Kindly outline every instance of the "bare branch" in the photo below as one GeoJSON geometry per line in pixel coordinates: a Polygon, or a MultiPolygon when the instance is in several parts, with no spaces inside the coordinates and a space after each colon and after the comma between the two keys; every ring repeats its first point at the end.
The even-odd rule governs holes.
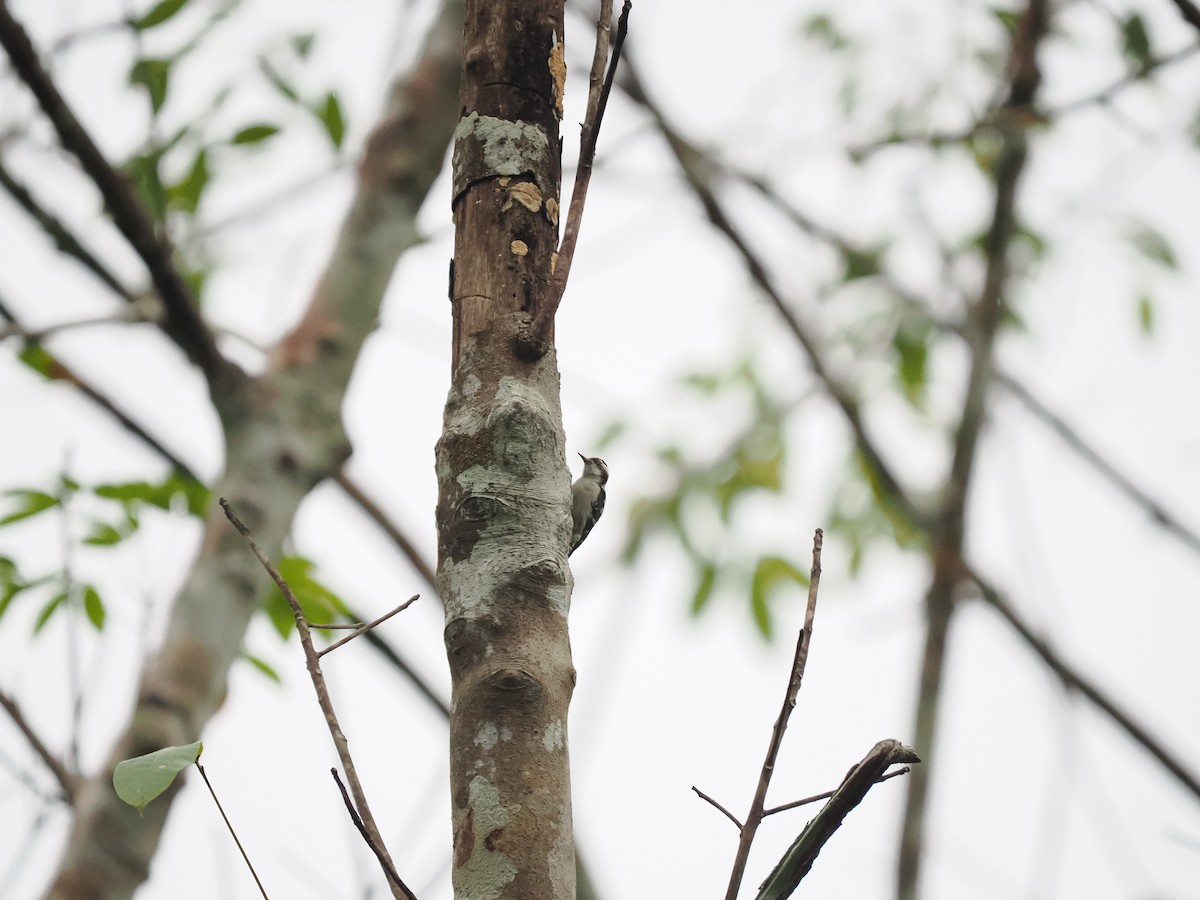
{"type": "Polygon", "coordinates": [[[738,847],[726,895],[726,900],[736,900],[740,888],[752,843],[764,815],[765,799],[780,748],[802,681],[810,645],[821,572],[821,558],[823,531],[818,528],[814,535],[808,599],[804,624],[798,637],[795,655],[783,704],[772,731],[772,736],[760,774],[758,785],[745,824],[741,827],[738,847]]]}
{"type": "Polygon", "coordinates": [[[728,818],[740,831],[743,827],[742,823],[727,809],[712,797],[693,785],[691,789],[702,799],[709,803],[728,818]]]}
{"type": "Polygon", "coordinates": [[[1183,19],[1195,29],[1200,32],[1200,9],[1190,0],[1171,0],[1179,12],[1183,19]]]}
{"type": "Polygon", "coordinates": [[[34,753],[50,771],[58,785],[67,803],[73,803],[79,780],[78,776],[69,771],[59,758],[50,751],[24,716],[14,698],[0,690],[0,706],[25,738],[34,753]]]}
{"type": "Polygon", "coordinates": [[[370,631],[377,626],[405,609],[418,599],[420,595],[413,595],[410,599],[372,621],[358,626],[353,633],[335,642],[317,653],[318,658],[338,648],[352,640],[370,631]]]}
{"type": "Polygon", "coordinates": [[[612,55],[606,75],[601,79],[607,54],[612,5],[611,0],[601,0],[601,8],[597,26],[597,41],[591,72],[587,113],[582,128],[580,154],[570,203],[547,297],[519,340],[520,350],[535,359],[547,353],[550,329],[565,292],[576,246],[591,177],[600,128],[626,37],[631,6],[630,0],[625,0],[619,19],[617,32],[612,44],[612,55]]]}
{"type": "Polygon", "coordinates": [[[0,43],[8,54],[14,70],[34,95],[40,107],[55,129],[65,149],[74,155],[97,188],[114,223],[145,264],[164,306],[163,330],[203,373],[211,386],[226,379],[241,376],[241,370],[222,356],[211,333],[200,316],[193,297],[173,261],[173,249],[168,238],[157,228],[128,183],[107,160],[74,114],[42,65],[35,49],[23,27],[13,18],[6,3],[0,3],[0,43]]]}
{"type": "Polygon", "coordinates": [[[385,871],[394,896],[415,900],[415,895],[398,879],[393,883],[388,867],[394,872],[394,866],[372,815],[349,750],[347,741],[339,723],[327,690],[308,624],[301,607],[293,592],[225,498],[220,498],[219,503],[227,518],[243,537],[254,554],[276,584],[291,608],[317,698],[354,796],[355,806],[361,818],[368,841],[382,862],[386,861],[385,871]]]}
{"type": "Polygon", "coordinates": [[[853,766],[830,800],[799,835],[764,882],[757,896],[758,900],[779,900],[790,896],[810,870],[818,854],[840,826],[848,813],[862,802],[869,790],[883,779],[882,775],[893,763],[916,763],[921,761],[913,749],[895,740],[879,741],[859,764],[853,766]]]}
{"type": "MultiPolygon", "coordinates": [[[[776,807],[764,810],[764,817],[787,811],[822,800],[829,799],[835,795],[836,790],[831,790],[804,798],[776,807]]],[[[877,778],[876,784],[903,775],[908,774],[912,771],[908,765],[886,773],[877,778]]]]}

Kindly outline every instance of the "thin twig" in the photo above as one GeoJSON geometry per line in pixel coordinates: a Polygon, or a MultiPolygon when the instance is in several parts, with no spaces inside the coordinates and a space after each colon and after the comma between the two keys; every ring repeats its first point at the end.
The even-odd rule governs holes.
{"type": "MultiPolygon", "coordinates": [[[[764,817],[773,815],[833,797],[836,793],[836,789],[803,798],[777,807],[764,810],[764,817]]],[[[908,774],[912,769],[907,765],[881,775],[876,779],[876,783],[880,783],[902,775],[908,774]]]]}
{"type": "Polygon", "coordinates": [[[42,111],[54,127],[64,148],[78,159],[84,171],[97,188],[114,223],[144,263],[164,306],[163,330],[204,374],[210,385],[227,378],[241,375],[241,370],[222,356],[211,333],[203,321],[190,291],[174,263],[171,243],[162,230],[156,226],[126,179],[108,162],[62,96],[43,66],[26,31],[12,16],[7,3],[0,3],[0,44],[8,54],[13,69],[34,95],[42,111]]]}
{"type": "Polygon", "coordinates": [[[350,634],[317,652],[318,658],[336,649],[357,637],[369,631],[405,609],[418,599],[420,595],[413,595],[410,599],[372,621],[357,627],[354,632],[350,634]]]}
{"type": "Polygon", "coordinates": [[[203,765],[197,761],[195,765],[208,789],[227,828],[252,875],[264,899],[269,900],[267,893],[230,821],[223,808],[208,778],[203,765]]]}
{"type": "MultiPolygon", "coordinates": [[[[286,581],[254,539],[249,530],[236,514],[225,498],[220,498],[219,503],[226,516],[242,536],[280,590],[292,610],[312,681],[340,760],[347,776],[357,809],[376,854],[391,863],[391,859],[372,815],[350,754],[347,741],[338,721],[320,669],[319,658],[312,641],[311,633],[301,606],[286,581]]],[[[414,896],[402,882],[393,883],[388,875],[393,895],[415,900],[414,896]]]]}
{"type": "Polygon", "coordinates": [[[627,33],[631,2],[625,0],[618,21],[617,31],[612,43],[612,56],[602,84],[598,73],[603,72],[611,19],[611,0],[601,0],[601,10],[597,26],[597,43],[591,72],[588,108],[582,128],[580,153],[569,207],[551,279],[544,302],[538,308],[526,331],[519,337],[519,350],[535,359],[547,353],[549,335],[555,316],[564,295],[576,247],[591,176],[600,128],[627,33]]]}
{"type": "Polygon", "coordinates": [[[691,789],[702,799],[709,803],[728,818],[740,831],[743,827],[742,823],[727,809],[712,797],[693,785],[691,789]]]}
{"type": "Polygon", "coordinates": [[[392,883],[406,891],[408,890],[393,866],[390,859],[380,853],[357,812],[345,786],[342,781],[336,768],[331,768],[330,772],[340,792],[349,815],[353,823],[368,846],[376,856],[379,863],[392,883]]]}
{"type": "Polygon", "coordinates": [[[0,704],[18,730],[25,738],[31,749],[52,774],[60,789],[64,798],[69,804],[73,803],[78,782],[78,777],[70,772],[59,758],[50,751],[24,716],[14,698],[4,692],[0,692],[0,704]]]}
{"type": "Polygon", "coordinates": [[[740,831],[740,838],[725,900],[736,900],[741,885],[753,840],[764,815],[765,799],[782,741],[801,685],[810,646],[821,572],[821,554],[824,532],[818,528],[814,536],[808,598],[804,624],[799,635],[784,701],[774,727],[750,810],[740,831]]]}

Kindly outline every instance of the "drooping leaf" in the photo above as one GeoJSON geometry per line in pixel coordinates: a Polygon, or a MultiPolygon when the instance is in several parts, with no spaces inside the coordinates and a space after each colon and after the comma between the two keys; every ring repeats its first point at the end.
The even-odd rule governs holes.
{"type": "Polygon", "coordinates": [[[85,585],[82,596],[84,609],[88,619],[99,632],[103,629],[106,618],[106,608],[99,594],[93,586],[85,585]]]}
{"type": "Polygon", "coordinates": [[[161,180],[159,169],[162,150],[143,154],[137,154],[126,161],[121,167],[128,177],[137,195],[153,218],[160,222],[166,215],[166,192],[161,180]]]}
{"type": "Polygon", "coordinates": [[[1134,222],[1130,226],[1128,234],[1131,243],[1148,259],[1161,265],[1170,270],[1176,270],[1178,266],[1178,261],[1173,248],[1162,233],[1143,222],[1134,222]]]}
{"type": "Polygon", "coordinates": [[[196,154],[188,171],[180,180],[166,187],[168,207],[190,214],[195,213],[211,176],[208,160],[208,148],[201,148],[196,154]]]}
{"type": "Polygon", "coordinates": [[[288,99],[295,103],[299,103],[299,94],[295,87],[264,57],[258,59],[259,70],[272,86],[288,99]]]}
{"type": "Polygon", "coordinates": [[[198,760],[203,750],[202,742],[198,741],[189,745],[167,747],[142,756],[122,761],[116,765],[113,775],[113,783],[116,793],[124,802],[140,811],[172,785],[179,773],[198,760]]]}
{"type": "Polygon", "coordinates": [[[927,322],[907,322],[900,325],[893,336],[892,344],[897,356],[897,379],[905,396],[914,407],[921,408],[924,400],[928,379],[927,369],[929,346],[933,331],[927,322]]]}
{"type": "Polygon", "coordinates": [[[169,20],[182,10],[190,0],[162,0],[140,18],[132,23],[135,30],[140,31],[146,30],[169,20]]]}
{"type": "Polygon", "coordinates": [[[1139,69],[1144,69],[1152,63],[1153,57],[1150,39],[1144,19],[1140,14],[1135,12],[1127,16],[1121,24],[1122,42],[1122,50],[1127,59],[1139,69]]]}
{"type": "MultiPolygon", "coordinates": [[[[297,599],[306,618],[311,623],[326,623],[346,620],[348,612],[345,602],[315,577],[316,566],[312,560],[298,556],[285,556],[278,563],[277,568],[297,599]]],[[[263,607],[270,620],[282,637],[286,638],[291,634],[295,621],[292,609],[277,587],[272,585],[263,607]]]]}
{"type": "Polygon", "coordinates": [[[128,80],[131,85],[141,85],[147,92],[151,105],[152,112],[156,114],[160,111],[166,100],[169,87],[171,61],[167,59],[145,58],[136,61],[130,71],[128,80]]]}
{"type": "Polygon", "coordinates": [[[1139,326],[1142,333],[1147,336],[1153,333],[1155,321],[1154,310],[1154,304],[1152,298],[1144,294],[1139,296],[1137,306],[1139,326]]]}
{"type": "Polygon", "coordinates": [[[335,149],[340,149],[345,135],[345,121],[340,101],[336,93],[331,91],[326,93],[325,98],[311,109],[323,125],[335,149]]]}
{"type": "Polygon", "coordinates": [[[698,616],[709,604],[713,596],[716,583],[717,569],[715,565],[710,562],[706,562],[701,565],[699,580],[691,602],[691,613],[698,616]]]}
{"type": "Polygon", "coordinates": [[[33,517],[60,504],[60,498],[42,491],[22,489],[13,489],[4,492],[5,496],[14,498],[17,502],[14,510],[0,518],[0,526],[6,525],[33,517]]]}
{"type": "Polygon", "coordinates": [[[768,601],[770,596],[779,585],[785,583],[808,585],[808,575],[784,558],[775,556],[764,556],[758,560],[751,582],[751,611],[755,622],[763,636],[769,640],[772,636],[772,624],[768,601]]]}
{"type": "Polygon", "coordinates": [[[66,592],[60,592],[44,605],[36,618],[33,632],[35,635],[41,632],[56,612],[66,603],[68,596],[66,592]]]}
{"type": "Polygon", "coordinates": [[[247,652],[243,652],[241,657],[271,680],[278,684],[282,684],[282,679],[278,672],[268,663],[260,657],[247,652]]]}

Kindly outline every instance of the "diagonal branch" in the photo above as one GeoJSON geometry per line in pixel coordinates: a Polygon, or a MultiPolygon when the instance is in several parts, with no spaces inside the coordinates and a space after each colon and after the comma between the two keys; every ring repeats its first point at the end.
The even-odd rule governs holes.
{"type": "Polygon", "coordinates": [[[34,753],[52,774],[60,789],[65,800],[73,804],[79,780],[78,776],[69,771],[63,763],[47,746],[41,739],[21,711],[14,698],[0,690],[0,706],[25,738],[34,753]]]}
{"type": "Polygon", "coordinates": [[[1059,656],[1047,639],[1038,635],[999,591],[965,562],[962,567],[978,590],[982,599],[998,613],[1057,677],[1067,689],[1080,693],[1134,741],[1152,755],[1159,764],[1196,798],[1200,800],[1200,776],[1188,769],[1185,764],[1131,715],[1119,706],[1112,698],[1059,656]]]}
{"type": "Polygon", "coordinates": [[[71,109],[44,68],[27,33],[12,16],[7,2],[0,2],[0,46],[4,47],[17,74],[34,95],[40,107],[55,129],[64,148],[76,157],[87,175],[96,186],[114,223],[144,263],[164,306],[163,330],[203,373],[211,388],[228,378],[236,378],[242,372],[222,356],[210,331],[202,320],[193,297],[173,261],[173,249],[168,238],[157,228],[125,178],[109,163],[71,109]]]}
{"type": "Polygon", "coordinates": [[[253,553],[278,587],[292,610],[307,666],[317,698],[348,781],[365,839],[376,854],[392,887],[394,896],[417,900],[398,875],[369,807],[367,799],[327,689],[308,623],[300,604],[287,583],[258,544],[249,530],[224,498],[220,498],[219,503],[227,518],[242,536],[253,553]]]}

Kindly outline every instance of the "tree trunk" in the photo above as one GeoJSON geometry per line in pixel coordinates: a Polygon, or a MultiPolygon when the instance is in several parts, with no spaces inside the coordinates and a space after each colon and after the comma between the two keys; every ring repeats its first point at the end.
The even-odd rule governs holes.
{"type": "Polygon", "coordinates": [[[567,624],[572,582],[566,558],[570,529],[569,487],[555,350],[530,363],[514,350],[519,328],[546,297],[556,249],[560,163],[562,1],[486,2],[467,3],[460,116],[453,159],[453,207],[456,237],[450,284],[454,327],[451,383],[437,455],[438,482],[439,587],[446,604],[445,638],[452,677],[451,786],[454,839],[453,884],[457,898],[573,898],[575,873],[567,749],[567,711],[574,683],[567,624]]]}

